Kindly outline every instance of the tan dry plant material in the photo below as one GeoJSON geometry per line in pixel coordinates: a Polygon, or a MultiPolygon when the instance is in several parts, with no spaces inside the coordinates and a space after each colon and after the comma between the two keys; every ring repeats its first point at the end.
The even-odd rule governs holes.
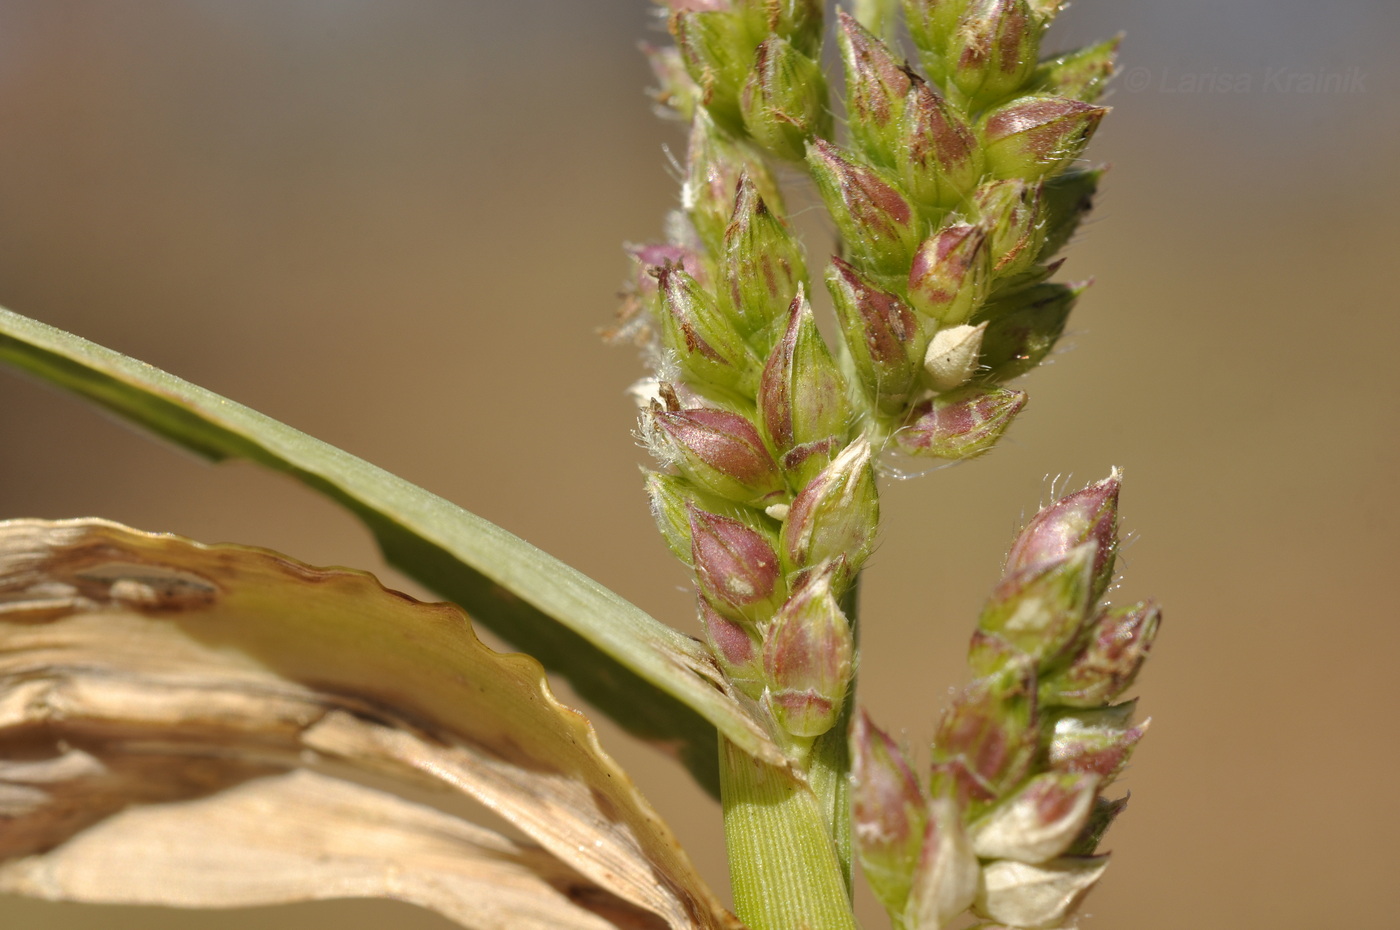
{"type": "Polygon", "coordinates": [[[470,926],[737,928],[629,777],[600,749],[591,723],[553,698],[539,664],[527,656],[498,654],[481,645],[458,607],[418,602],[357,571],[315,569],[263,549],[201,545],[173,536],[141,533],[103,520],[0,523],[0,889],[56,899],[198,906],[234,906],[335,897],[382,896],[412,901],[470,926]],[[355,772],[419,794],[426,787],[472,797],[539,845],[519,844],[448,814],[345,779],[355,772]]]}

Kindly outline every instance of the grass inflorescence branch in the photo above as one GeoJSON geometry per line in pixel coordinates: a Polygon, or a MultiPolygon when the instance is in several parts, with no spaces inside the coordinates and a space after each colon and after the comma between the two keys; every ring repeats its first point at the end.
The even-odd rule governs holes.
{"type": "Polygon", "coordinates": [[[1053,282],[1057,257],[1090,207],[1101,173],[1080,158],[1107,110],[1096,103],[1113,69],[1117,39],[1060,56],[1042,56],[1041,40],[1059,9],[1059,0],[903,0],[868,0],[835,15],[845,118],[837,119],[821,64],[826,25],[820,0],[669,0],[668,23],[675,46],[647,49],[660,84],[656,99],[690,126],[682,199],[664,242],[631,248],[636,268],[619,329],[644,345],[655,375],[641,386],[643,438],[662,467],[646,479],[654,514],[667,545],[694,571],[698,618],[720,668],[763,717],[790,758],[787,770],[760,771],[732,752],[722,779],[739,915],[756,927],[803,926],[803,908],[849,909],[851,785],[855,786],[855,852],[896,926],[937,929],[969,909],[1003,927],[1059,927],[1104,868],[1093,847],[1121,805],[1100,797],[1141,734],[1128,705],[1110,704],[1132,681],[1159,624],[1155,606],[1102,606],[1116,551],[1117,475],[1052,505],[1024,529],[980,620],[969,658],[975,676],[939,724],[928,776],[921,779],[898,746],[850,705],[857,663],[853,584],[873,548],[879,521],[878,464],[887,453],[955,463],[990,451],[1026,404],[1026,392],[1006,385],[1037,366],[1052,349],[1083,286],[1053,282]],[[825,209],[838,241],[816,267],[789,225],[780,177],[805,179],[825,209]],[[783,843],[806,850],[803,867],[770,889],[751,860],[781,854],[783,843]],[[791,811],[792,835],[755,836],[754,805],[791,811]],[[812,300],[823,286],[835,311],[837,343],[827,345],[812,300]],[[812,853],[812,823],[822,826],[831,855],[812,853]],[[912,64],[899,47],[900,14],[914,51],[912,64]]]}

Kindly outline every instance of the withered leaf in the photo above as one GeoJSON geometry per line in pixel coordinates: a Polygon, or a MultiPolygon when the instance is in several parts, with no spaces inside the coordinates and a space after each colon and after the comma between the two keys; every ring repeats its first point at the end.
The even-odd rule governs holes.
{"type": "Polygon", "coordinates": [[[272,552],[235,546],[208,546],[90,520],[0,522],[0,889],[63,899],[225,906],[343,896],[387,896],[413,901],[470,926],[737,928],[626,774],[602,751],[587,718],[557,702],[533,658],[494,653],[478,642],[464,614],[454,605],[420,603],[357,571],[312,568],[272,552]],[[525,834],[534,845],[517,843],[449,814],[387,794],[382,785],[407,792],[434,789],[472,798],[525,834]]]}

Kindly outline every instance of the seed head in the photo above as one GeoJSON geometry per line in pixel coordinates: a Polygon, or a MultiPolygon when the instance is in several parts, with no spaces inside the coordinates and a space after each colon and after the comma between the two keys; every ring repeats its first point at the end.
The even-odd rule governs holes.
{"type": "Polygon", "coordinates": [[[854,665],[854,643],[849,624],[835,599],[831,584],[840,567],[833,563],[811,571],[778,612],[765,635],[763,661],[769,687],[767,701],[778,723],[791,735],[812,739],[830,730],[841,713],[854,665]]]}
{"type": "Polygon", "coordinates": [[[1003,575],[1009,577],[1057,563],[1084,545],[1089,545],[1092,553],[1090,604],[1102,597],[1111,582],[1118,545],[1117,524],[1119,494],[1122,482],[1116,469],[1110,476],[1083,489],[1065,496],[1038,512],[1019,533],[1008,552],[1003,575]]]}
{"type": "Polygon", "coordinates": [[[974,903],[979,886],[980,867],[963,823],[963,812],[957,802],[947,797],[935,797],[929,805],[924,838],[907,910],[908,926],[941,930],[974,903]]]}
{"type": "Polygon", "coordinates": [[[724,234],[724,271],[741,331],[750,341],[770,344],[807,277],[801,246],[780,217],[773,213],[754,182],[747,174],[741,174],[732,219],[724,234]]]}
{"type": "Polygon", "coordinates": [[[908,285],[909,300],[916,310],[944,325],[955,325],[966,321],[984,297],[989,283],[991,266],[987,246],[987,232],[983,227],[963,222],[952,222],[937,231],[920,245],[910,267],[908,285]]]}
{"type": "Polygon", "coordinates": [[[759,699],[765,686],[760,643],[752,627],[725,616],[715,609],[705,596],[699,595],[697,599],[700,618],[707,641],[715,658],[729,681],[742,692],[755,700],[759,699]]]}
{"type": "Polygon", "coordinates": [[[700,89],[703,106],[717,124],[730,133],[742,135],[743,122],[739,106],[739,93],[751,69],[756,41],[751,35],[744,17],[733,10],[708,8],[677,10],[670,16],[670,26],[689,76],[700,89]]]}
{"type": "Polygon", "coordinates": [[[692,124],[687,161],[687,175],[682,191],[682,204],[700,240],[712,255],[724,255],[725,233],[734,216],[740,179],[746,176],[769,210],[781,212],[783,204],[778,185],[761,158],[745,143],[732,141],[721,133],[709,113],[701,107],[692,124]]]}
{"type": "Polygon", "coordinates": [[[850,135],[853,143],[871,163],[892,167],[897,153],[903,146],[903,117],[906,97],[912,85],[910,76],[886,45],[842,9],[837,13],[840,29],[838,35],[846,77],[846,107],[850,135]]]}
{"type": "Polygon", "coordinates": [[[781,465],[790,476],[795,487],[801,487],[827,465],[844,443],[851,415],[844,379],[819,332],[810,306],[800,288],[790,308],[786,329],[770,355],[761,375],[758,394],[759,410],[768,438],[781,457],[781,465]]]}
{"type": "Polygon", "coordinates": [[[1106,705],[1130,688],[1147,657],[1160,625],[1161,612],[1155,603],[1146,602],[1119,608],[1108,608],[1101,611],[1092,624],[1087,642],[1066,667],[1041,682],[1041,696],[1044,703],[1086,708],[1106,705]]]}
{"type": "Polygon", "coordinates": [[[754,622],[767,618],[783,599],[786,591],[777,554],[763,535],[740,521],[704,511],[691,504],[688,509],[692,547],[692,561],[700,590],[718,611],[732,618],[754,622]]]}
{"type": "Polygon", "coordinates": [[[989,231],[988,246],[993,274],[1001,280],[1027,271],[1036,261],[1044,242],[1044,224],[1041,217],[1041,185],[1016,179],[989,182],[978,188],[973,198],[983,226],[989,231]]]}
{"type": "Polygon", "coordinates": [[[941,212],[956,207],[975,186],[983,171],[983,157],[975,136],[963,118],[929,83],[916,78],[911,85],[904,108],[903,131],[905,137],[894,150],[894,159],[900,180],[913,199],[931,212],[941,212]]]}
{"type": "Polygon", "coordinates": [[[947,76],[950,64],[947,58],[947,49],[955,39],[959,21],[970,5],[971,0],[903,0],[906,20],[911,37],[919,51],[921,60],[931,79],[941,81],[947,76]]]}
{"type": "Polygon", "coordinates": [[[982,135],[989,173],[995,178],[1017,177],[1030,180],[1057,173],[1079,157],[1108,110],[1072,98],[1051,96],[1027,96],[1015,100],[991,112],[983,121],[982,135]]]}
{"type": "Polygon", "coordinates": [[[1056,717],[1048,757],[1049,765],[1057,771],[1095,774],[1102,778],[1101,785],[1106,785],[1118,776],[1125,767],[1136,745],[1148,729],[1150,719],[1138,725],[1131,724],[1137,701],[1097,709],[1068,712],[1056,717]]]}
{"type": "Polygon", "coordinates": [[[671,265],[658,269],[658,279],[661,295],[661,332],[663,344],[672,352],[681,371],[692,381],[702,385],[713,385],[733,391],[742,396],[752,396],[755,388],[758,360],[737,329],[732,315],[719,305],[714,296],[681,268],[671,265]]]}
{"type": "Polygon", "coordinates": [[[658,403],[644,415],[644,430],[667,462],[673,463],[695,484],[723,498],[758,505],[770,504],[785,487],[782,474],[752,423],[739,414],[713,407],[700,407],[678,410],[665,410],[658,403]]]}
{"type": "Polygon", "coordinates": [[[1100,780],[1093,774],[1051,772],[1032,777],[1022,788],[975,823],[971,829],[973,847],[979,857],[985,859],[1010,859],[1031,863],[1042,863],[1066,853],[1087,823],[1093,808],[1100,780]]]}
{"type": "Polygon", "coordinates": [[[865,711],[855,716],[850,733],[852,764],[852,803],[855,847],[865,875],[877,897],[890,913],[899,913],[904,910],[918,862],[928,818],[927,802],[904,755],[892,739],[872,723],[865,711]]]}
{"type": "Polygon", "coordinates": [[[819,64],[782,38],[773,35],[757,47],[755,64],[742,90],[740,105],[745,127],[756,143],[779,158],[790,161],[802,161],[806,145],[814,137],[830,136],[831,120],[827,105],[826,83],[819,64]]]}
{"type": "Polygon", "coordinates": [[[827,562],[842,562],[843,578],[858,572],[872,550],[879,518],[878,495],[875,483],[869,443],[862,437],[851,444],[796,495],[781,532],[782,553],[789,568],[795,570],[827,562]]]}
{"type": "Polygon", "coordinates": [[[861,163],[825,141],[817,140],[808,147],[807,160],[817,187],[838,229],[854,256],[867,270],[881,274],[894,274],[908,267],[909,260],[922,238],[923,222],[905,194],[891,178],[875,168],[861,163]]]}
{"type": "Polygon", "coordinates": [[[947,50],[953,81],[969,101],[970,109],[977,110],[1000,101],[1021,88],[1036,69],[1042,25],[1025,0],[973,0],[960,22],[958,30],[947,50]]]}
{"type": "Polygon", "coordinates": [[[941,718],[933,746],[933,772],[931,791],[934,796],[947,795],[975,805],[981,805],[994,800],[1026,777],[1034,760],[1038,742],[1038,713],[1030,678],[1012,676],[978,679],[962,690],[941,718]]]}
{"type": "Polygon", "coordinates": [[[990,451],[1018,413],[1024,408],[1027,398],[1026,393],[1002,388],[971,385],[940,395],[919,405],[912,411],[906,426],[896,434],[895,440],[900,449],[912,455],[956,461],[972,458],[990,451]]]}
{"type": "Polygon", "coordinates": [[[1035,929],[1061,927],[1107,868],[1108,856],[1092,857],[1064,857],[1037,865],[1008,860],[994,861],[983,868],[981,885],[974,908],[977,914],[1010,927],[1035,929]]]}
{"type": "Polygon", "coordinates": [[[853,266],[834,256],[826,280],[855,373],[866,393],[881,411],[890,414],[902,413],[917,388],[924,348],[928,344],[927,325],[923,324],[909,306],[892,293],[881,289],[853,266]]]}
{"type": "MultiPolygon", "coordinates": [[[[1085,542],[1052,562],[1040,563],[1006,576],[994,590],[979,618],[979,630],[1000,639],[1043,669],[1051,665],[1073,645],[1089,617],[1096,550],[1095,544],[1085,542]]],[[[979,664],[973,670],[979,674],[991,674],[1001,671],[1000,667],[986,667],[979,664]]],[[[975,653],[972,658],[976,663],[980,657],[975,653]]]]}

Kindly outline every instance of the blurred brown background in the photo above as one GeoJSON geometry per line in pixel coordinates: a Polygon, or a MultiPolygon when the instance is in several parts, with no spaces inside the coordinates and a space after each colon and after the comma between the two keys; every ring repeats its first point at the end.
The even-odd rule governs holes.
{"type": "MultiPolygon", "coordinates": [[[[1126,525],[1141,535],[1128,551],[1123,597],[1159,596],[1168,620],[1139,692],[1155,726],[1124,782],[1134,802],[1109,839],[1118,859],[1088,906],[1087,928],[1395,926],[1397,894],[1396,572],[1400,453],[1393,353],[1400,337],[1392,280],[1400,206],[1395,5],[1388,0],[1078,1],[1053,36],[1064,47],[1125,30],[1124,67],[1092,155],[1114,164],[1096,219],[1070,253],[1069,276],[1097,278],[1055,363],[1027,379],[1034,401],[1001,449],[989,459],[888,487],[885,542],[868,575],[862,699],[879,719],[920,744],[961,671],[964,639],[1019,518],[1047,498],[1054,475],[1084,482],[1124,466],[1126,525]]],[[[685,630],[692,624],[683,575],[654,535],[642,497],[626,386],[639,372],[633,353],[598,344],[626,266],[619,243],[656,236],[677,189],[661,147],[680,138],[650,115],[636,43],[651,22],[644,0],[198,0],[130,3],[0,0],[0,303],[172,370],[392,469],[528,538],[685,630]]],[[[313,563],[378,567],[376,552],[356,523],[296,485],[240,465],[208,468],[9,373],[0,374],[0,516],[105,516],[148,529],[275,547],[313,563]]],[[[0,899],[3,928],[446,927],[445,922],[392,903],[342,902],[221,914],[85,908],[0,899]]],[[[605,736],[720,888],[725,882],[718,813],[671,765],[605,729],[605,736]]]]}

